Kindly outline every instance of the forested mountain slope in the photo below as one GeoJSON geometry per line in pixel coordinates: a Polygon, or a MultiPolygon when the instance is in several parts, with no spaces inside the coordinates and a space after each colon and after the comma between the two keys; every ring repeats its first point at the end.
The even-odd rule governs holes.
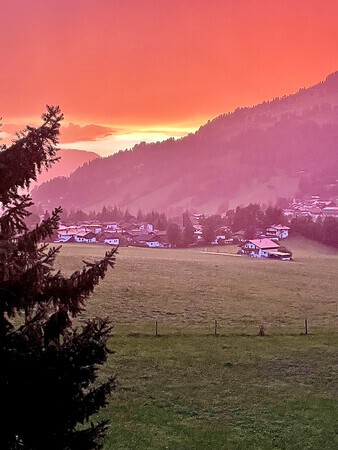
{"type": "Polygon", "coordinates": [[[328,76],[325,81],[306,89],[301,89],[295,94],[275,99],[250,108],[240,108],[229,114],[219,116],[201,127],[198,131],[178,140],[170,139],[161,143],[139,144],[129,151],[122,151],[109,157],[97,159],[76,170],[69,178],[61,177],[44,184],[34,192],[34,200],[50,207],[61,204],[68,208],[80,208],[88,210],[100,209],[104,205],[117,205],[131,211],[156,209],[174,214],[190,208],[200,211],[211,212],[221,211],[239,204],[273,202],[280,197],[293,197],[298,191],[325,194],[337,189],[335,185],[338,175],[338,72],[328,76]]]}

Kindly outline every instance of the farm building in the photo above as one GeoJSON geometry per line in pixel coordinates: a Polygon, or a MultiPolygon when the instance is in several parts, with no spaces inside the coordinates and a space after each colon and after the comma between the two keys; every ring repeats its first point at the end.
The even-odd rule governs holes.
{"type": "Polygon", "coordinates": [[[329,217],[338,218],[338,207],[325,207],[324,209],[323,207],[322,213],[324,218],[327,217],[329,217]]]}
{"type": "Polygon", "coordinates": [[[77,233],[74,237],[75,241],[78,242],[92,243],[96,242],[96,234],[90,231],[88,232],[84,231],[84,232],[77,233]]]}
{"type": "Polygon", "coordinates": [[[267,228],[266,231],[266,235],[269,237],[276,237],[279,239],[283,239],[288,237],[290,229],[290,227],[284,226],[280,224],[278,225],[273,225],[267,228]]]}
{"type": "Polygon", "coordinates": [[[107,232],[105,233],[104,233],[98,238],[98,242],[101,243],[109,245],[118,246],[120,243],[120,235],[116,233],[112,232],[107,232]]]}
{"type": "Polygon", "coordinates": [[[68,242],[72,239],[75,234],[76,233],[69,233],[61,231],[57,233],[58,238],[57,242],[61,242],[63,243],[68,242]]]}
{"type": "Polygon", "coordinates": [[[118,227],[118,223],[116,222],[104,222],[103,224],[105,229],[110,230],[116,230],[118,227]]]}
{"type": "Polygon", "coordinates": [[[154,234],[143,234],[134,239],[134,244],[140,246],[155,248],[158,248],[163,246],[160,242],[158,237],[153,235],[154,234]]]}
{"type": "Polygon", "coordinates": [[[289,252],[285,252],[279,251],[280,247],[278,243],[270,239],[265,238],[261,239],[250,240],[246,241],[241,247],[239,254],[245,255],[258,258],[271,258],[285,260],[289,260],[292,258],[292,254],[289,252]]]}

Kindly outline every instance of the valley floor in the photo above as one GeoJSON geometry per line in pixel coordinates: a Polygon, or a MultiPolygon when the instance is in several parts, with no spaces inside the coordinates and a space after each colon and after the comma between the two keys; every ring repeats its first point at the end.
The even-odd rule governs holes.
{"type": "MultiPolygon", "coordinates": [[[[245,257],[231,258],[200,249],[176,250],[120,248],[116,268],[107,275],[88,302],[84,318],[95,315],[111,317],[115,324],[111,347],[115,352],[101,373],[103,377],[113,373],[118,375],[118,387],[106,409],[99,417],[112,419],[104,443],[104,449],[239,449],[338,449],[338,372],[337,347],[338,303],[337,251],[304,239],[290,239],[284,243],[293,253],[295,261],[259,260],[245,257]],[[304,318],[309,323],[309,335],[304,335],[304,318]],[[261,323],[265,329],[266,336],[258,336],[261,323]],[[156,322],[159,336],[155,336],[156,322]],[[215,337],[215,319],[218,323],[215,337]]],[[[105,247],[71,244],[64,245],[59,260],[60,267],[67,273],[79,268],[82,260],[98,259],[104,253],[105,247]]],[[[238,248],[227,247],[223,250],[235,254],[238,248]]]]}
{"type": "MultiPolygon", "coordinates": [[[[213,254],[215,248],[173,249],[120,248],[115,267],[99,285],[87,305],[87,313],[91,315],[108,316],[114,321],[117,333],[139,332],[145,329],[153,330],[157,320],[162,333],[179,331],[192,332],[198,329],[203,333],[209,333],[217,319],[221,332],[227,333],[232,330],[255,334],[259,325],[263,323],[269,333],[299,332],[303,329],[305,317],[309,320],[309,326],[338,326],[338,279],[336,275],[338,263],[338,251],[314,242],[299,238],[282,241],[293,253],[295,261],[279,261],[241,257],[234,258],[213,254]]],[[[58,266],[67,274],[83,266],[81,261],[100,259],[107,247],[87,244],[64,244],[58,266]]],[[[219,251],[236,254],[238,246],[219,247],[219,251]]]]}

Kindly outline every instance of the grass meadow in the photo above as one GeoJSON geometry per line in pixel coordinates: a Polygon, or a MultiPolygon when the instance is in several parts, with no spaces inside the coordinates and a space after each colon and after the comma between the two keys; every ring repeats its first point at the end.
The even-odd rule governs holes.
{"type": "MultiPolygon", "coordinates": [[[[101,372],[101,377],[116,372],[119,383],[107,407],[99,416],[111,420],[104,442],[104,449],[338,449],[338,278],[337,273],[338,251],[300,238],[290,238],[284,243],[294,253],[294,261],[267,261],[235,256],[238,247],[204,248],[173,250],[134,248],[120,248],[115,268],[108,273],[88,302],[83,318],[96,315],[109,316],[114,323],[114,334],[110,345],[115,352],[101,372]],[[265,326],[266,336],[257,335],[260,324],[265,326]],[[304,318],[309,323],[309,335],[304,335],[304,318]],[[155,320],[158,324],[159,336],[155,337],[155,320]],[[216,319],[219,326],[214,336],[216,319]]],[[[105,246],[64,244],[57,265],[67,274],[80,267],[83,260],[96,260],[105,252],[105,246]]]]}

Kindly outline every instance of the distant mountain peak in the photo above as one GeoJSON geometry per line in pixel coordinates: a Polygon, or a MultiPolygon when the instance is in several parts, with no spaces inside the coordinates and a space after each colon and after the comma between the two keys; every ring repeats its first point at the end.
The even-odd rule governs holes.
{"type": "Polygon", "coordinates": [[[64,149],[59,149],[56,156],[60,157],[60,161],[53,165],[48,171],[44,169],[42,171],[39,175],[36,183],[31,185],[40,185],[45,182],[57,177],[64,176],[68,176],[84,164],[101,157],[99,155],[93,152],[89,152],[84,150],[64,149]]]}

